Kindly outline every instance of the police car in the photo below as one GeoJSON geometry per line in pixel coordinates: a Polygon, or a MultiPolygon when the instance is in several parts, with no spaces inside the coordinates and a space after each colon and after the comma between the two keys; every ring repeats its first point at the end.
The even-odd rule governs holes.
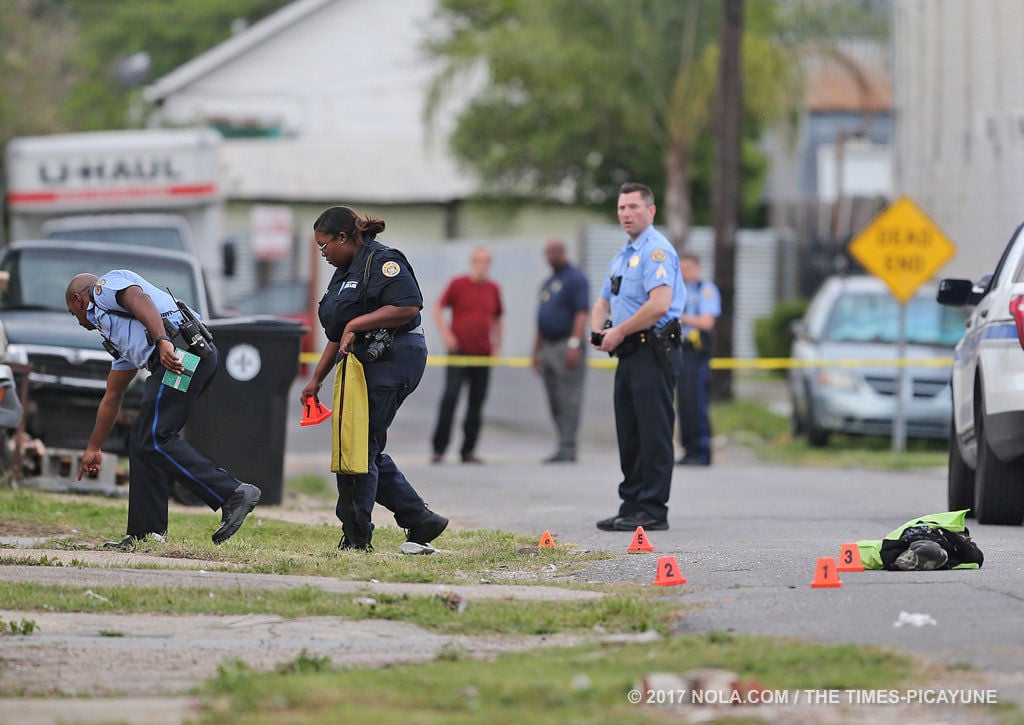
{"type": "Polygon", "coordinates": [[[948,470],[948,502],[950,511],[971,508],[979,523],[1020,525],[1024,519],[1024,345],[1024,235],[1022,226],[1015,231],[993,272],[976,282],[964,279],[942,279],[936,296],[940,304],[970,309],[965,332],[955,349],[952,376],[953,407],[948,470]]]}

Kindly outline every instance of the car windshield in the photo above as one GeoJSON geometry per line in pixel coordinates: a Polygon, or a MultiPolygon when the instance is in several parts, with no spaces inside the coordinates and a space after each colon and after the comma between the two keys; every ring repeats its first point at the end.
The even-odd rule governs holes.
{"type": "Polygon", "coordinates": [[[158,259],[136,255],[127,251],[114,257],[105,257],[95,252],[68,247],[60,249],[21,249],[8,254],[1,270],[11,275],[6,288],[0,291],[0,310],[31,308],[66,312],[65,293],[68,283],[73,276],[82,272],[90,272],[99,276],[113,269],[131,269],[159,288],[170,288],[174,295],[199,312],[198,292],[192,270],[188,263],[162,257],[158,259]]]}
{"type": "MultiPolygon", "coordinates": [[[[899,305],[896,299],[886,293],[852,293],[839,296],[825,329],[825,339],[834,342],[868,342],[897,343],[899,336],[899,305]]],[[[932,299],[916,296],[906,303],[906,342],[911,343],[953,347],[963,335],[965,317],[963,309],[942,306],[932,299]]]]}
{"type": "Polygon", "coordinates": [[[109,228],[93,228],[73,229],[51,232],[46,235],[47,239],[103,242],[121,245],[131,245],[179,251],[185,251],[185,243],[177,229],[165,227],[113,227],[109,228]]]}

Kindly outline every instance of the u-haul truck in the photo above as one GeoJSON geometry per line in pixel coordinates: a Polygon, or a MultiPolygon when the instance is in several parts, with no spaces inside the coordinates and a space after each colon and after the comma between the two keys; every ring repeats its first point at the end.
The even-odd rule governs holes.
{"type": "Polygon", "coordinates": [[[107,131],[14,138],[6,146],[7,209],[11,241],[46,238],[124,243],[190,252],[198,258],[216,299],[221,297],[224,276],[223,249],[223,200],[218,174],[220,134],[210,128],[107,131]]]}

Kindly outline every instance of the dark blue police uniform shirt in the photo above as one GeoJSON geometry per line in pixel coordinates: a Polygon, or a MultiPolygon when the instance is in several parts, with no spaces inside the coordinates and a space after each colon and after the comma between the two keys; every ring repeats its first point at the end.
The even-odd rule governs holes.
{"type": "Polygon", "coordinates": [[[543,283],[540,294],[540,300],[537,316],[537,326],[541,337],[547,340],[555,340],[568,337],[572,334],[574,318],[579,311],[588,309],[588,283],[584,274],[576,267],[570,264],[557,271],[543,283]]]}
{"type": "MultiPolygon", "coordinates": [[[[423,298],[410,265],[401,253],[374,240],[362,244],[348,268],[337,268],[319,305],[318,317],[328,339],[334,342],[340,341],[346,325],[354,318],[388,305],[403,307],[415,306],[422,309],[423,298]],[[366,286],[365,305],[363,299],[363,279],[367,258],[372,250],[374,253],[366,286]]],[[[397,333],[411,330],[422,324],[419,312],[412,321],[398,328],[397,333]]]]}

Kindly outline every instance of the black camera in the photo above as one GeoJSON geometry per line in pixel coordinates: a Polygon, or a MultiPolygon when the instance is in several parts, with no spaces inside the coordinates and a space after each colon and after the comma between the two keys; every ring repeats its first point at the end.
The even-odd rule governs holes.
{"type": "Polygon", "coordinates": [[[394,341],[394,333],[389,329],[385,328],[381,328],[364,333],[363,344],[363,351],[362,361],[366,363],[371,363],[383,358],[391,351],[394,341]]]}

